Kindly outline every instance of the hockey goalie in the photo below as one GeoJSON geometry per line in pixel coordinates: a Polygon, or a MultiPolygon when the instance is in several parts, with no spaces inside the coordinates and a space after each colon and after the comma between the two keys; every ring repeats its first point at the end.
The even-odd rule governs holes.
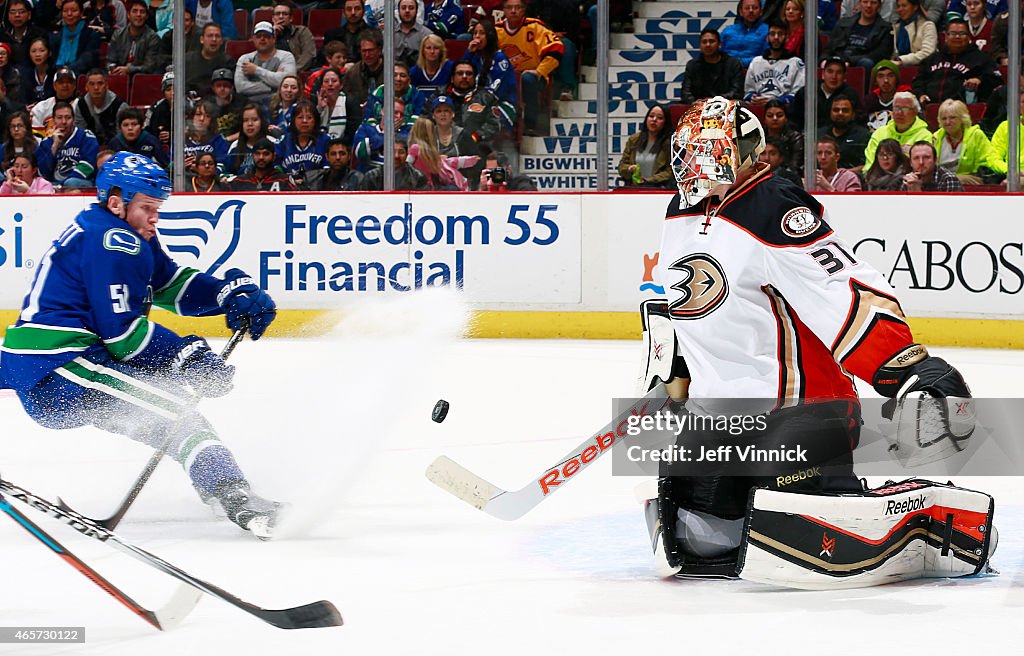
{"type": "MultiPolygon", "coordinates": [[[[901,449],[900,459],[927,462],[963,449],[975,426],[971,394],[959,371],[915,341],[894,291],[880,273],[854,256],[850,247],[830,228],[823,204],[799,187],[773,175],[758,159],[766,141],[758,118],[735,102],[718,97],[697,103],[682,116],[672,140],[672,164],[678,187],[665,218],[657,275],[668,297],[643,303],[645,362],[641,375],[641,394],[664,383],[682,413],[703,413],[720,398],[769,399],[761,428],[734,441],[809,443],[827,453],[829,467],[802,465],[783,475],[732,474],[676,475],[664,468],[644,507],[659,573],[665,576],[738,578],[805,589],[861,587],[923,577],[957,577],[985,572],[997,542],[992,523],[994,503],[988,494],[915,478],[867,490],[854,473],[852,453],[858,442],[862,419],[853,375],[869,383],[894,406],[894,415],[931,416],[931,421],[900,422],[918,434],[898,434],[893,449],[901,449]]],[[[707,437],[683,432],[677,438],[689,444],[707,437]]]]}

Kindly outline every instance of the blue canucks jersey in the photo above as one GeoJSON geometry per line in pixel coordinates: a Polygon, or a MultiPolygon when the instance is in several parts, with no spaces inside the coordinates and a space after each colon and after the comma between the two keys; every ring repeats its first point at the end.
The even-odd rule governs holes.
{"type": "Polygon", "coordinates": [[[148,321],[147,314],[152,304],[181,315],[202,316],[223,313],[216,296],[223,282],[212,276],[175,264],[162,248],[157,237],[145,241],[121,219],[95,203],[76,217],[40,260],[34,280],[15,325],[8,328],[0,352],[0,379],[19,392],[30,390],[51,371],[89,352],[104,349],[115,359],[158,370],[168,366],[184,340],[165,327],[148,321]]]}
{"type": "Polygon", "coordinates": [[[324,168],[328,166],[326,155],[328,144],[331,138],[326,134],[321,133],[311,140],[305,147],[299,147],[293,134],[288,133],[286,137],[276,144],[276,158],[278,167],[287,174],[295,174],[310,170],[324,168]]]}
{"type": "Polygon", "coordinates": [[[73,178],[87,180],[92,180],[95,172],[99,145],[93,133],[86,129],[75,128],[67,140],[58,148],[56,153],[53,152],[54,137],[45,138],[36,150],[39,174],[46,179],[58,184],[73,178]]]}

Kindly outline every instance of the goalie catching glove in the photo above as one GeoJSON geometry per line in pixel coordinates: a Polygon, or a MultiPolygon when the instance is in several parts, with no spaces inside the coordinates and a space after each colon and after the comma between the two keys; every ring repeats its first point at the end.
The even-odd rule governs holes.
{"type": "Polygon", "coordinates": [[[891,399],[882,406],[883,417],[893,420],[896,428],[895,441],[890,448],[905,465],[914,466],[943,459],[964,450],[975,428],[976,412],[970,391],[959,371],[941,358],[930,356],[924,346],[912,344],[894,356],[877,370],[872,383],[878,393],[891,399]]]}
{"type": "Polygon", "coordinates": [[[228,329],[235,331],[247,325],[252,340],[258,340],[276,317],[276,305],[269,295],[257,286],[253,279],[240,269],[231,269],[226,272],[224,282],[217,295],[217,302],[225,312],[228,329]]]}

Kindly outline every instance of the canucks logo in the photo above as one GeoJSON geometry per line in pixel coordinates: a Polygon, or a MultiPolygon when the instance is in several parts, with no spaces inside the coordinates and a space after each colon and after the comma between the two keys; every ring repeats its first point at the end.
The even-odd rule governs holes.
{"type": "Polygon", "coordinates": [[[241,214],[246,202],[232,199],[224,202],[213,212],[202,210],[192,210],[176,212],[160,212],[160,225],[158,230],[161,241],[167,251],[181,264],[187,264],[213,275],[234,253],[240,241],[241,229],[241,214]]]}

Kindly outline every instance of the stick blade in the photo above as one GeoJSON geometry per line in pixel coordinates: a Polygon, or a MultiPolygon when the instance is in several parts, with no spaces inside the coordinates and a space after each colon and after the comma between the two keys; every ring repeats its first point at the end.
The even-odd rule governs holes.
{"type": "Polygon", "coordinates": [[[486,511],[488,503],[496,497],[506,492],[486,481],[446,456],[438,456],[426,470],[426,478],[442,489],[480,510],[486,511]]]}
{"type": "Polygon", "coordinates": [[[331,602],[322,600],[301,606],[279,610],[268,610],[260,609],[252,612],[264,621],[282,629],[299,629],[332,627],[344,625],[341,614],[331,602]]]}
{"type": "Polygon", "coordinates": [[[187,584],[182,584],[171,599],[162,607],[154,611],[154,615],[158,622],[160,630],[170,630],[179,624],[196,606],[203,595],[201,591],[187,584]]]}

